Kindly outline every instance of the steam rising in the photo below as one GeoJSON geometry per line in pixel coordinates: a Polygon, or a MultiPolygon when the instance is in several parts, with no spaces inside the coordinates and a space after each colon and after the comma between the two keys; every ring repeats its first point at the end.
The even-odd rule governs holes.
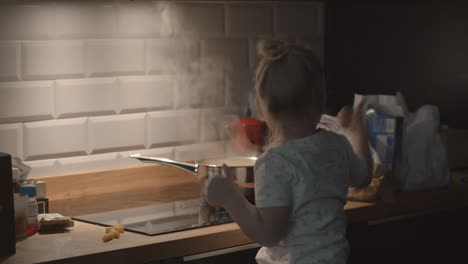
{"type": "MultiPolygon", "coordinates": [[[[154,16],[158,19],[157,28],[162,38],[155,41],[156,43],[151,47],[156,56],[164,61],[164,65],[159,65],[156,59],[152,71],[158,73],[177,74],[178,84],[175,101],[175,106],[180,109],[191,108],[201,108],[206,110],[202,111],[202,130],[210,130],[202,134],[217,135],[210,140],[221,140],[226,133],[226,124],[239,117],[249,104],[248,97],[249,90],[253,87],[238,87],[238,85],[252,85],[252,82],[238,81],[231,81],[239,75],[233,72],[235,68],[230,48],[235,47],[239,40],[231,40],[217,39],[199,29],[190,20],[190,15],[181,3],[162,1],[155,2],[155,12],[154,16]],[[234,102],[229,98],[237,98],[234,102]],[[242,102],[239,98],[244,98],[242,102]]],[[[241,47],[246,51],[244,63],[248,69],[248,40],[244,39],[245,46],[241,47]]]]}

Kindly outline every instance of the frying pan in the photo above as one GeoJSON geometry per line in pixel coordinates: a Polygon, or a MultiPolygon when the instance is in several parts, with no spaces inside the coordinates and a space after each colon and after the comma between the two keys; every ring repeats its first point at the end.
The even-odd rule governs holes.
{"type": "MultiPolygon", "coordinates": [[[[200,178],[201,192],[204,192],[206,180],[212,177],[222,175],[223,164],[226,164],[228,173],[233,176],[234,180],[242,194],[244,195],[249,202],[254,203],[254,166],[257,159],[256,157],[232,157],[216,159],[208,159],[196,161],[195,163],[190,163],[172,160],[171,159],[145,156],[138,154],[131,154],[130,157],[134,158],[146,163],[153,163],[171,166],[191,173],[200,178]]],[[[208,205],[204,200],[200,212],[201,217],[204,222],[216,221],[215,213],[219,212],[219,209],[208,205]]]]}
{"type": "Polygon", "coordinates": [[[246,188],[253,188],[253,168],[257,159],[256,157],[232,157],[216,159],[208,159],[197,161],[194,163],[190,163],[172,160],[171,159],[154,157],[143,156],[139,154],[131,154],[130,157],[135,158],[143,162],[154,163],[171,166],[191,173],[201,178],[201,179],[208,178],[222,174],[223,163],[227,165],[228,173],[233,176],[237,184],[246,188]]]}

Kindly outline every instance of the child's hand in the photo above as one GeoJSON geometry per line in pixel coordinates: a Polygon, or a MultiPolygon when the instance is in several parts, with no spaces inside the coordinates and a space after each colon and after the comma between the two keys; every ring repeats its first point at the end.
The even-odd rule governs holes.
{"type": "Polygon", "coordinates": [[[357,105],[356,109],[354,109],[349,105],[344,106],[337,115],[338,120],[340,125],[343,129],[348,131],[352,133],[359,133],[363,132],[364,128],[362,121],[361,110],[363,104],[361,103],[357,105]]]}
{"type": "Polygon", "coordinates": [[[218,175],[209,179],[207,183],[205,194],[205,199],[210,205],[215,206],[219,206],[223,207],[233,194],[236,190],[236,188],[233,177],[229,172],[228,168],[224,163],[223,168],[223,175],[218,175]]]}

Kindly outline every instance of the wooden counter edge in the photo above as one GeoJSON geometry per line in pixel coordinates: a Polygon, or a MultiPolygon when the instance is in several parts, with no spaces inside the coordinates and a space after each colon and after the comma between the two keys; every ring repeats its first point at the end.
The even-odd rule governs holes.
{"type": "Polygon", "coordinates": [[[52,238],[36,234],[35,242],[25,240],[18,242],[23,250],[29,244],[33,244],[29,251],[18,250],[16,255],[0,257],[0,263],[4,264],[41,263],[112,263],[116,264],[123,263],[143,263],[186,256],[232,247],[253,243],[239,228],[236,223],[231,223],[183,231],[154,236],[150,236],[129,232],[122,233],[120,238],[105,242],[99,241],[101,234],[95,234],[99,231],[103,232],[104,227],[78,221],[65,240],[69,239],[78,232],[85,233],[87,240],[83,240],[83,235],[75,241],[70,241],[61,248],[53,247],[52,238]],[[87,246],[86,253],[77,253],[74,248],[87,246]]]}
{"type": "MultiPolygon", "coordinates": [[[[196,236],[189,236],[181,239],[165,241],[157,243],[150,243],[143,245],[87,255],[43,263],[53,264],[100,263],[112,263],[116,264],[123,263],[142,263],[155,262],[160,260],[178,258],[216,250],[253,243],[237,226],[237,224],[231,223],[225,226],[234,225],[238,228],[196,236]]],[[[206,227],[211,230],[214,227],[206,227]]]]}
{"type": "MultiPolygon", "coordinates": [[[[117,263],[132,263],[153,261],[190,255],[231,247],[248,244],[253,242],[243,233],[235,223],[221,225],[184,231],[158,236],[147,236],[133,233],[129,234],[135,238],[136,244],[118,247],[106,250],[85,253],[80,256],[72,255],[68,258],[64,257],[60,258],[42,259],[40,263],[98,263],[103,261],[117,263]]],[[[463,206],[468,207],[468,189],[443,189],[433,191],[401,193],[396,202],[391,204],[379,202],[375,203],[357,202],[349,202],[345,207],[348,222],[353,223],[376,220],[430,210],[435,210],[449,208],[455,206],[459,207],[463,206]]],[[[12,263],[36,263],[33,258],[30,262],[18,262],[22,257],[13,257],[0,260],[6,260],[5,264],[12,263]]],[[[95,226],[79,222],[84,226],[95,226]]],[[[28,254],[23,252],[17,252],[21,255],[28,254]]],[[[74,232],[79,232],[77,228],[74,232]]]]}

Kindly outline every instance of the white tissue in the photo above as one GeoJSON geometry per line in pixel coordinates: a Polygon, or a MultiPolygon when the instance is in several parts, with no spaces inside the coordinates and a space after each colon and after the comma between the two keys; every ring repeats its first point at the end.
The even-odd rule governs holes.
{"type": "Polygon", "coordinates": [[[403,190],[415,190],[432,189],[447,186],[450,182],[447,153],[441,141],[439,133],[439,111],[437,106],[429,105],[425,105],[418,109],[415,114],[410,114],[405,119],[402,152],[402,161],[400,177],[400,188],[403,190]]]}
{"type": "Polygon", "coordinates": [[[31,171],[31,167],[23,163],[20,159],[16,158],[12,158],[12,168],[17,168],[19,171],[19,177],[20,181],[21,181],[25,180],[28,176],[30,171],[31,171]]]}
{"type": "Polygon", "coordinates": [[[433,105],[426,105],[421,107],[414,113],[409,113],[403,96],[400,92],[395,95],[360,95],[356,94],[354,100],[354,107],[363,101],[362,111],[364,116],[370,108],[380,113],[393,116],[403,117],[403,128],[401,162],[401,166],[399,175],[395,175],[398,180],[400,189],[404,191],[430,189],[447,186],[450,182],[447,155],[439,137],[439,114],[438,107],[433,105]]]}

